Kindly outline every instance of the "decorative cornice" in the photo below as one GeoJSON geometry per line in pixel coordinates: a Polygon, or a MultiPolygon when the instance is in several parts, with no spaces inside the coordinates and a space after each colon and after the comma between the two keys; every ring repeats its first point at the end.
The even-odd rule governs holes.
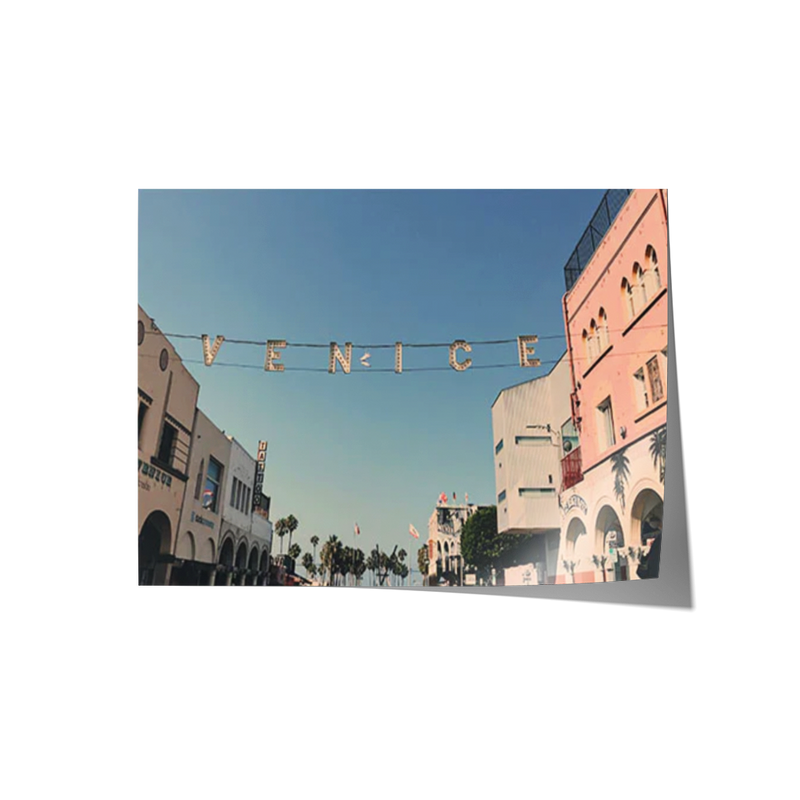
{"type": "Polygon", "coordinates": [[[147,401],[151,405],[153,405],[153,398],[148,394],[137,386],[136,388],[136,392],[142,399],[147,401]]]}

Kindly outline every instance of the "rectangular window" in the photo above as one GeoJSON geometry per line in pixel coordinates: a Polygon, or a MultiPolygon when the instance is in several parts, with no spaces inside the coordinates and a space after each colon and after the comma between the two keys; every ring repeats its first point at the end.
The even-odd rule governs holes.
{"type": "Polygon", "coordinates": [[[551,443],[551,438],[548,436],[515,436],[515,444],[518,445],[528,446],[537,445],[546,445],[551,443]]]}
{"type": "Polygon", "coordinates": [[[529,497],[555,494],[555,487],[545,487],[543,488],[522,488],[518,489],[520,497],[529,497]]]}
{"type": "Polygon", "coordinates": [[[644,369],[640,368],[634,375],[634,383],[638,410],[643,411],[649,407],[649,399],[645,379],[644,369]]]}
{"type": "Polygon", "coordinates": [[[235,506],[235,499],[238,480],[234,477],[232,482],[230,498],[229,499],[229,506],[235,506]]]}
{"type": "Polygon", "coordinates": [[[236,485],[236,491],[235,500],[234,504],[237,510],[241,510],[241,503],[242,483],[238,479],[234,478],[236,485]]]}
{"type": "Polygon", "coordinates": [[[566,455],[579,447],[579,440],[578,433],[572,420],[570,419],[565,422],[561,427],[561,438],[563,455],[566,455]]]}
{"type": "Polygon", "coordinates": [[[498,493],[497,499],[498,503],[501,503],[505,501],[506,497],[506,492],[504,489],[499,495],[498,493]]]}
{"type": "Polygon", "coordinates": [[[504,444],[503,439],[501,439],[497,444],[495,448],[495,453],[498,454],[503,448],[504,444]]]}
{"type": "Polygon", "coordinates": [[[660,369],[658,361],[658,356],[656,355],[647,362],[648,375],[650,383],[653,403],[656,403],[663,399],[664,395],[663,387],[660,374],[660,369]]]}
{"type": "Polygon", "coordinates": [[[244,509],[244,514],[249,514],[251,510],[251,490],[248,486],[246,489],[246,497],[244,509]]]}
{"type": "Polygon", "coordinates": [[[218,498],[222,473],[222,466],[211,457],[209,463],[203,497],[203,508],[207,509],[213,512],[217,511],[218,498]]]}
{"type": "Polygon", "coordinates": [[[605,438],[603,450],[612,447],[615,443],[615,438],[613,416],[611,401],[609,396],[597,407],[598,427],[601,437],[605,438]]]}
{"type": "Polygon", "coordinates": [[[141,433],[146,412],[148,408],[147,404],[140,401],[139,405],[138,418],[138,432],[139,442],[141,439],[141,433]]]}
{"type": "Polygon", "coordinates": [[[174,453],[174,446],[177,435],[177,429],[165,421],[163,426],[160,444],[157,459],[166,465],[171,465],[174,453]]]}

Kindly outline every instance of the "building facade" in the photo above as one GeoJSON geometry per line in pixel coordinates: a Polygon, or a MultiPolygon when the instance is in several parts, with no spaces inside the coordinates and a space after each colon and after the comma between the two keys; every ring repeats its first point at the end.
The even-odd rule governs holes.
{"type": "Polygon", "coordinates": [[[228,436],[229,446],[228,469],[224,484],[219,552],[218,583],[226,585],[267,585],[269,576],[271,539],[271,524],[262,514],[253,514],[254,491],[256,476],[256,461],[234,437],[228,436]]]}
{"type": "Polygon", "coordinates": [[[175,553],[176,559],[170,582],[177,585],[213,585],[216,581],[218,542],[222,523],[223,493],[224,483],[227,479],[230,442],[224,433],[198,408],[195,415],[187,490],[184,501],[175,553]]]}
{"type": "Polygon", "coordinates": [[[197,406],[199,385],[184,366],[174,348],[140,306],[138,310],[138,568],[140,585],[268,585],[273,529],[269,518],[270,498],[263,494],[263,463],[266,459],[266,442],[259,443],[260,470],[257,463],[233,437],[225,435],[197,406]]]}
{"type": "Polygon", "coordinates": [[[632,190],[581,272],[568,274],[563,308],[571,372],[571,414],[576,438],[569,452],[563,454],[560,504],[563,515],[559,583],[636,579],[636,567],[650,537],[662,528],[666,448],[668,329],[668,218],[666,190],[632,190]]]}
{"type": "Polygon", "coordinates": [[[456,505],[454,496],[454,505],[448,505],[447,496],[442,494],[435,508],[429,519],[427,544],[429,561],[428,574],[428,584],[435,585],[442,581],[459,585],[464,582],[464,566],[461,551],[460,533],[465,522],[479,507],[466,501],[464,505],[456,505]]]}
{"type": "MultiPolygon", "coordinates": [[[[534,584],[555,583],[557,579],[562,517],[559,495],[561,488],[561,455],[565,447],[570,449],[574,440],[571,423],[570,395],[571,381],[569,360],[566,353],[547,375],[501,390],[492,407],[498,532],[502,534],[529,534],[533,536],[531,551],[533,577],[527,575],[526,582],[534,584]]],[[[526,569],[506,570],[506,585],[522,582],[526,569]]]]}
{"type": "Polygon", "coordinates": [[[199,385],[184,366],[175,349],[140,306],[138,312],[138,577],[139,585],[166,584],[170,583],[181,513],[188,480],[192,435],[199,385]]]}

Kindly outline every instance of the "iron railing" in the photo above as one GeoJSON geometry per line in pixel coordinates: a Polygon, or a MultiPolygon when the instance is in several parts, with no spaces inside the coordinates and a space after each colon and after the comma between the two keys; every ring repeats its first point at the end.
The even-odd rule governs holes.
{"type": "Polygon", "coordinates": [[[588,264],[597,248],[630,194],[632,190],[628,189],[609,189],[604,195],[589,224],[581,236],[564,269],[566,291],[570,290],[588,264]]]}

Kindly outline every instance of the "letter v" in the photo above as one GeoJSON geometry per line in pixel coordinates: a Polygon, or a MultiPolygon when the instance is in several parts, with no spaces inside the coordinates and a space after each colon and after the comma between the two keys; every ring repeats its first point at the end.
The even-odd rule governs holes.
{"type": "Polygon", "coordinates": [[[210,337],[204,333],[202,336],[204,362],[206,366],[211,366],[215,359],[221,345],[224,340],[225,336],[217,336],[212,347],[209,345],[210,337]]]}

